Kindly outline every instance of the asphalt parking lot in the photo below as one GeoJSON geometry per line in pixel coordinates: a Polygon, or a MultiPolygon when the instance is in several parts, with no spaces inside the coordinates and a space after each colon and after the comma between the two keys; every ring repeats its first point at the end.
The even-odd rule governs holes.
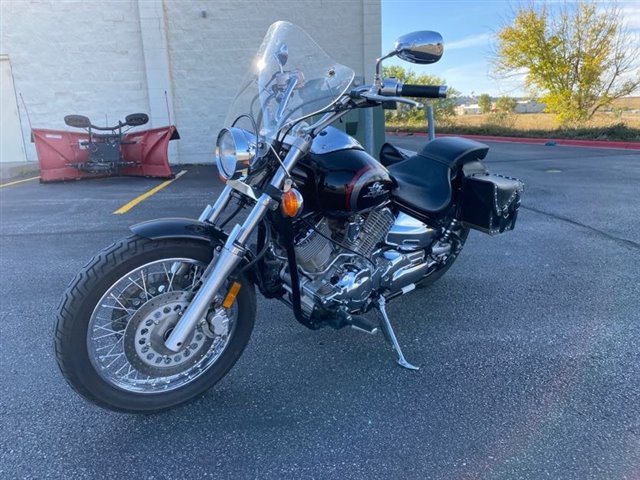
{"type": "MultiPolygon", "coordinates": [[[[36,180],[0,189],[0,235],[2,319],[0,385],[0,478],[357,478],[512,479],[517,478],[640,479],[640,155],[640,151],[630,151],[492,143],[487,163],[492,171],[521,178],[527,185],[522,209],[515,232],[493,238],[474,231],[452,270],[430,289],[417,291],[388,306],[407,359],[421,367],[417,373],[398,368],[381,336],[372,337],[351,330],[311,332],[295,322],[290,312],[278,302],[261,300],[253,337],[242,358],[226,378],[195,403],[154,417],[113,414],[86,403],[69,389],[57,369],[53,353],[52,330],[56,305],[67,283],[93,253],[127,233],[127,225],[160,216],[197,216],[220,188],[212,168],[190,167],[183,177],[121,216],[112,212],[161,181],[136,178],[119,178],[41,185],[36,180]]],[[[399,146],[415,149],[424,137],[396,138],[399,146]]]]}

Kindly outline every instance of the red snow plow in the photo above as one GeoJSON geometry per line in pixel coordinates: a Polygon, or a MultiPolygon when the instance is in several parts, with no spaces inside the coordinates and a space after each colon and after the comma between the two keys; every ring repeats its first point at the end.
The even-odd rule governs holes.
{"type": "Polygon", "coordinates": [[[92,124],[88,117],[78,115],[67,115],[64,122],[71,127],[84,129],[84,132],[75,132],[45,129],[32,129],[32,140],[35,144],[39,163],[41,182],[48,182],[119,175],[169,178],[173,176],[168,161],[168,142],[180,138],[175,125],[139,131],[128,131],[128,129],[146,124],[149,116],[142,113],[127,115],[124,121],[112,127],[99,127],[92,124]]]}

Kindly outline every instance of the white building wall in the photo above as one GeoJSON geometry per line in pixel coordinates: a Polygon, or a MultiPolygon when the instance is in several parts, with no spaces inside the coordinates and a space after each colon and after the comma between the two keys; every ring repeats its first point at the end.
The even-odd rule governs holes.
{"type": "MultiPolygon", "coordinates": [[[[89,116],[95,124],[104,124],[106,114],[110,123],[115,123],[127,114],[138,111],[145,112],[149,110],[137,5],[137,0],[124,0],[107,2],[67,0],[63,1],[5,0],[0,2],[0,53],[9,55],[15,82],[16,93],[22,93],[34,128],[66,129],[63,119],[66,114],[81,114],[89,116]]],[[[22,127],[28,159],[33,161],[37,159],[23,105],[19,105],[21,112],[22,127]]]]}
{"type": "MultiPolygon", "coordinates": [[[[228,108],[269,26],[277,20],[287,20],[304,28],[317,43],[338,61],[353,68],[361,77],[364,67],[363,0],[339,1],[318,0],[306,2],[253,0],[219,1],[215,2],[202,1],[186,2],[179,0],[165,0],[165,9],[168,21],[170,58],[174,89],[174,103],[176,110],[176,122],[183,139],[178,145],[180,162],[195,163],[213,160],[215,138],[223,123],[228,108]]],[[[379,14],[367,40],[373,45],[366,65],[372,77],[375,56],[380,52],[380,2],[370,2],[379,14]]]]}
{"type": "MultiPolygon", "coordinates": [[[[17,92],[23,94],[34,127],[64,129],[63,116],[73,113],[88,115],[96,124],[104,123],[106,113],[110,123],[136,111],[152,113],[154,127],[163,122],[158,118],[161,104],[158,96],[166,82],[173,123],[177,125],[182,138],[178,143],[178,155],[171,159],[181,163],[213,162],[214,141],[238,85],[270,24],[277,20],[288,20],[302,27],[336,60],[353,68],[358,76],[372,80],[375,59],[380,53],[380,0],[271,0],[101,0],[5,0],[0,2],[0,53],[10,54],[17,92]],[[160,57],[166,53],[167,72],[156,70],[160,57]],[[160,35],[149,34],[149,25],[163,29],[160,35]],[[151,42],[159,43],[155,49],[151,42]]],[[[30,160],[36,160],[33,144],[29,143],[29,127],[23,110],[22,125],[30,160]]]]}

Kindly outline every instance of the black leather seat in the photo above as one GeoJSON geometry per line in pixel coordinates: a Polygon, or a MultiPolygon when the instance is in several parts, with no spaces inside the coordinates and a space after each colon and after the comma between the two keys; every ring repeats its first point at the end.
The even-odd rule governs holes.
{"type": "Polygon", "coordinates": [[[458,137],[441,137],[431,141],[417,154],[402,161],[389,165],[388,170],[397,184],[391,196],[400,208],[404,207],[410,211],[421,213],[428,216],[437,216],[446,212],[452,200],[452,190],[451,183],[452,173],[465,164],[485,158],[489,147],[478,142],[458,137]]]}

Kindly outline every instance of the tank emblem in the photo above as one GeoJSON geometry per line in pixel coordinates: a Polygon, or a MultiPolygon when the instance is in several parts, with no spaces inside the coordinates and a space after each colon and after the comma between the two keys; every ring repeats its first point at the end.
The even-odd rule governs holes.
{"type": "Polygon", "coordinates": [[[362,197],[367,198],[375,198],[379,196],[387,194],[389,191],[382,182],[376,182],[368,186],[368,192],[362,197]]]}

